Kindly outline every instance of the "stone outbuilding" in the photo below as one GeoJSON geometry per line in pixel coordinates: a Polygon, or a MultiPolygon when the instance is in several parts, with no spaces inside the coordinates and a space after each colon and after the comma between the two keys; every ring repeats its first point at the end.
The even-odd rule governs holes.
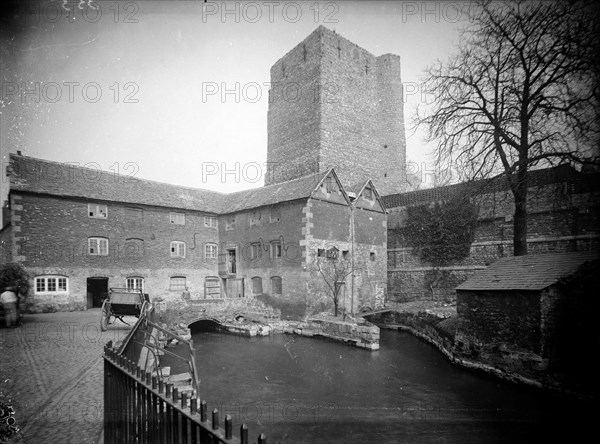
{"type": "Polygon", "coordinates": [[[598,253],[562,253],[508,257],[499,260],[456,288],[458,320],[455,341],[455,352],[460,358],[493,368],[522,380],[539,382],[543,384],[581,393],[590,394],[598,391],[590,356],[599,349],[600,337],[595,326],[598,303],[597,292],[600,282],[598,272],[598,253]]]}

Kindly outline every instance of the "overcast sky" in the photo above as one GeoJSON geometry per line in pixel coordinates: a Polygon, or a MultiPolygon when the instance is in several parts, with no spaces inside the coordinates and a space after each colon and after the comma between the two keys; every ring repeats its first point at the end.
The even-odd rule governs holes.
{"type": "MultiPolygon", "coordinates": [[[[409,92],[405,106],[406,123],[421,95],[416,90],[422,70],[438,58],[445,60],[458,40],[457,31],[469,3],[376,1],[296,2],[215,2],[153,1],[109,2],[70,0],[65,2],[71,13],[62,8],[63,0],[41,0],[8,15],[11,27],[4,26],[1,44],[2,89],[0,123],[1,158],[4,166],[9,154],[20,150],[25,155],[62,162],[71,162],[153,180],[228,192],[263,185],[263,177],[228,174],[224,182],[220,175],[202,175],[203,163],[206,171],[215,165],[233,170],[238,162],[242,174],[245,163],[266,163],[269,68],[321,24],[378,56],[387,53],[400,54],[405,90],[409,92]],[[239,83],[239,101],[235,94],[202,96],[212,87],[234,89],[239,83]]],[[[425,146],[418,135],[407,139],[407,157],[419,163],[427,161],[425,146]]],[[[1,198],[6,196],[7,181],[3,177],[1,198]]]]}

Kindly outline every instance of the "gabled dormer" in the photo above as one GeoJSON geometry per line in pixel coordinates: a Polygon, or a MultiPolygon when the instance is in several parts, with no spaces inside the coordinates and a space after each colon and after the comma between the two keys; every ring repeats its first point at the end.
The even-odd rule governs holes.
{"type": "Polygon", "coordinates": [[[375,186],[369,178],[366,182],[358,184],[352,188],[350,192],[353,200],[353,205],[357,208],[383,213],[387,213],[385,206],[375,186]]]}
{"type": "Polygon", "coordinates": [[[350,205],[350,199],[333,168],[325,173],[313,191],[311,197],[315,199],[336,203],[343,205],[350,205]]]}

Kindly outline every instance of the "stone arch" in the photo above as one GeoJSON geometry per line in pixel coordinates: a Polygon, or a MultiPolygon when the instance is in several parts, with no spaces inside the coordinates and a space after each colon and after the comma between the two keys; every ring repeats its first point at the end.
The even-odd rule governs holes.
{"type": "Polygon", "coordinates": [[[207,332],[220,331],[222,325],[220,321],[214,318],[208,317],[202,317],[188,322],[188,327],[192,333],[197,332],[207,332]]]}

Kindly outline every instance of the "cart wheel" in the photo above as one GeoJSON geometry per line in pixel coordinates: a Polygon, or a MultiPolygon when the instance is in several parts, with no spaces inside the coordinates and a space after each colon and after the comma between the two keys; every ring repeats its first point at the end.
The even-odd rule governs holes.
{"type": "Polygon", "coordinates": [[[110,318],[110,305],[106,299],[103,303],[102,307],[101,322],[101,331],[105,331],[107,330],[110,318]]]}

